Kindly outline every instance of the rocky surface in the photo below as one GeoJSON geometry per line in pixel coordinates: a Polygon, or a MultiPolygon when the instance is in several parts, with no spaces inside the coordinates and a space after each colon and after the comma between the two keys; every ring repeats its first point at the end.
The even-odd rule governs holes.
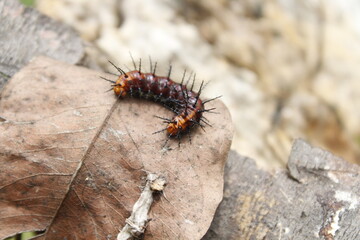
{"type": "Polygon", "coordinates": [[[288,162],[288,169],[269,173],[258,168],[253,160],[231,151],[225,170],[225,179],[224,198],[217,211],[216,215],[208,232],[202,240],[219,239],[245,239],[260,240],[295,239],[348,240],[359,239],[360,233],[357,223],[360,219],[359,196],[360,192],[359,183],[360,168],[356,164],[351,164],[336,156],[322,149],[313,146],[299,139],[294,142],[288,162]]]}
{"type": "Polygon", "coordinates": [[[58,60],[74,64],[80,62],[84,56],[84,52],[83,43],[72,28],[56,21],[39,13],[35,10],[24,6],[17,1],[1,1],[0,6],[0,90],[10,77],[11,77],[24,66],[34,57],[41,55],[48,56],[58,60]]]}
{"type": "Polygon", "coordinates": [[[303,137],[315,144],[326,148],[353,162],[359,162],[360,111],[353,111],[360,107],[360,71],[357,66],[360,59],[359,35],[360,31],[359,19],[360,5],[356,0],[344,2],[340,0],[320,1],[283,1],[279,0],[267,2],[253,0],[241,1],[202,1],[194,0],[172,1],[168,0],[154,1],[127,0],[121,1],[78,1],[58,0],[52,1],[38,0],[38,9],[54,18],[73,26],[90,44],[87,52],[95,57],[101,66],[108,68],[107,59],[111,59],[123,66],[131,66],[129,52],[136,58],[148,59],[148,55],[157,60],[165,73],[170,61],[179,73],[172,76],[178,80],[184,67],[196,72],[199,79],[204,79],[210,82],[207,88],[207,96],[223,95],[223,100],[230,109],[236,129],[236,133],[232,148],[255,159],[262,165],[271,166],[284,164],[292,141],[295,137],[303,137]]]}

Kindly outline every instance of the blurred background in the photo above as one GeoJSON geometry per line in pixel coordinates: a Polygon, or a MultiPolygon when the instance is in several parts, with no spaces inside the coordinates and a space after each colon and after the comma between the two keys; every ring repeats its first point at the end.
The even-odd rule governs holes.
{"type": "Polygon", "coordinates": [[[222,95],[222,100],[230,110],[235,128],[235,132],[232,148],[242,155],[254,158],[261,167],[269,169],[285,166],[291,149],[292,141],[296,138],[302,138],[314,145],[322,147],[354,163],[360,163],[360,16],[360,0],[266,0],[211,0],[71,0],[21,0],[26,4],[55,19],[73,27],[85,42],[87,54],[91,67],[114,72],[107,60],[111,60],[120,66],[132,68],[129,52],[137,59],[141,58],[149,70],[148,55],[160,65],[158,74],[165,75],[171,62],[174,70],[172,79],[179,82],[184,68],[197,73],[198,84],[203,80],[209,83],[205,91],[205,97],[209,98],[222,95]]]}

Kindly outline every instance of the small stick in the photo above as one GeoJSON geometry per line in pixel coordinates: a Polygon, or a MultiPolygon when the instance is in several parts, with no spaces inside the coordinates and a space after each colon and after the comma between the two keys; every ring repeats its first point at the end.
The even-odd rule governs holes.
{"type": "Polygon", "coordinates": [[[121,230],[117,236],[117,240],[125,240],[136,239],[142,235],[145,231],[148,223],[151,219],[148,218],[148,213],[152,204],[153,200],[153,192],[162,192],[166,184],[166,180],[165,178],[152,173],[148,173],[145,186],[139,198],[135,204],[134,204],[132,212],[130,217],[126,219],[126,223],[122,230],[121,230]]]}

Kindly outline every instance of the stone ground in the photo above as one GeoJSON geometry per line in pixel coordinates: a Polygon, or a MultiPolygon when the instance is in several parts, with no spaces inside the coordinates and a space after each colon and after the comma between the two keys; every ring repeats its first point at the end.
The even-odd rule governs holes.
{"type": "Polygon", "coordinates": [[[96,0],[55,0],[51,1],[37,0],[36,8],[46,14],[73,27],[86,42],[87,53],[95,62],[94,67],[99,66],[104,70],[113,71],[107,61],[111,60],[123,67],[132,66],[129,52],[137,59],[141,57],[145,62],[149,56],[159,62],[160,72],[166,74],[170,61],[174,67],[173,79],[180,79],[184,67],[197,73],[198,82],[203,79],[209,83],[206,90],[206,97],[223,95],[222,99],[230,110],[236,131],[232,147],[242,155],[256,159],[261,166],[271,168],[285,165],[294,138],[301,137],[315,145],[320,146],[352,162],[360,163],[360,80],[360,69],[357,65],[360,61],[360,3],[355,0],[344,1],[338,0],[307,0],[303,1],[287,0],[260,1],[254,0],[237,1],[161,0],[108,0],[104,1],[96,0]]]}

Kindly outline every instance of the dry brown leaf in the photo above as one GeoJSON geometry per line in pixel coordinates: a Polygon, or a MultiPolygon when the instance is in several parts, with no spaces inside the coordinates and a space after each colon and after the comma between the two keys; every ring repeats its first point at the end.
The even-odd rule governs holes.
{"type": "Polygon", "coordinates": [[[222,199],[223,179],[223,169],[232,138],[232,126],[229,113],[220,101],[215,101],[207,107],[216,107],[219,114],[206,114],[213,127],[206,127],[206,133],[197,128],[192,135],[192,144],[184,137],[180,149],[176,140],[169,141],[173,150],[162,150],[166,138],[165,134],[151,134],[165,126],[152,115],[169,116],[173,114],[157,104],[137,99],[126,99],[117,101],[112,92],[105,93],[110,83],[100,80],[99,75],[105,75],[87,69],[62,63],[41,56],[34,60],[12,78],[1,94],[0,115],[4,120],[0,125],[0,239],[23,231],[47,229],[42,239],[114,239],[128,217],[145,181],[146,172],[153,172],[166,177],[168,184],[164,190],[165,194],[157,198],[150,211],[151,220],[145,234],[145,239],[199,239],[204,235],[210,224],[217,206],[222,199]]]}

